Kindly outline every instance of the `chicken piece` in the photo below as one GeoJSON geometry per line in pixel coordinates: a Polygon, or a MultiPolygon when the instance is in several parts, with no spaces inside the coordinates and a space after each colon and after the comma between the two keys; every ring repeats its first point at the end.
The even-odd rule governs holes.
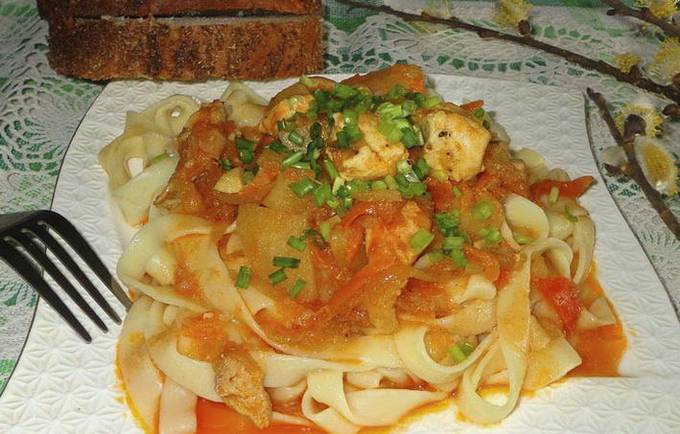
{"type": "Polygon", "coordinates": [[[389,234],[380,234],[376,235],[373,228],[368,228],[366,236],[366,241],[369,251],[377,249],[393,252],[400,262],[406,264],[412,264],[415,260],[417,255],[410,246],[410,241],[414,234],[422,229],[430,231],[432,223],[426,212],[414,201],[407,201],[394,219],[386,224],[385,228],[389,234]]]}
{"type": "Polygon", "coordinates": [[[272,416],[272,407],[270,398],[263,386],[264,375],[260,368],[247,351],[241,348],[229,348],[224,350],[213,364],[215,374],[216,392],[227,405],[239,413],[249,418],[259,428],[265,428],[270,424],[272,416]]]}
{"type": "Polygon", "coordinates": [[[355,155],[343,162],[340,169],[341,176],[347,180],[357,179],[368,180],[395,174],[397,163],[408,158],[408,151],[402,143],[390,143],[379,130],[379,117],[372,113],[366,112],[360,114],[358,118],[358,126],[363,135],[363,140],[357,143],[363,144],[355,155]]]}
{"type": "Polygon", "coordinates": [[[277,123],[281,120],[289,119],[297,113],[305,113],[310,109],[311,103],[315,98],[311,95],[307,94],[305,95],[295,95],[287,98],[266,109],[264,116],[260,124],[260,130],[265,133],[275,135],[277,131],[277,123]]]}
{"type": "Polygon", "coordinates": [[[482,161],[491,136],[490,132],[482,126],[480,122],[455,106],[449,107],[444,106],[444,109],[434,110],[420,117],[419,124],[425,140],[425,161],[435,170],[440,171],[456,182],[472,178],[482,170],[482,161]]]}

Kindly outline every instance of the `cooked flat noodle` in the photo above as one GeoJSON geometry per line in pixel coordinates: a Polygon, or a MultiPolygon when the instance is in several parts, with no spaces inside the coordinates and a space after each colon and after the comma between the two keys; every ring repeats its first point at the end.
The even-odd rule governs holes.
{"type": "Polygon", "coordinates": [[[482,275],[478,274],[474,274],[469,277],[464,293],[458,298],[454,299],[454,302],[461,304],[471,300],[491,300],[496,297],[496,287],[492,282],[482,275]]]}
{"type": "Polygon", "coordinates": [[[363,372],[347,372],[345,376],[347,383],[362,389],[367,389],[378,388],[383,380],[387,380],[394,385],[406,385],[410,382],[412,378],[404,369],[378,368],[372,370],[363,372]]]}
{"type": "MultiPolygon", "coordinates": [[[[373,389],[345,392],[342,372],[334,370],[323,370],[310,373],[307,378],[308,388],[303,399],[303,414],[315,422],[314,418],[319,413],[310,412],[311,406],[309,401],[305,406],[305,397],[326,405],[330,407],[322,412],[335,412],[352,424],[360,426],[377,426],[393,424],[411,410],[427,403],[443,399],[446,395],[445,393],[403,389],[373,389]]],[[[334,427],[321,425],[325,429],[335,433],[334,427]]]]}
{"type": "Polygon", "coordinates": [[[497,303],[493,300],[472,300],[462,304],[461,309],[450,315],[435,320],[434,323],[446,329],[452,333],[462,336],[467,336],[476,335],[489,332],[496,326],[497,318],[497,303]]]}
{"type": "Polygon", "coordinates": [[[505,219],[501,223],[500,231],[503,238],[514,251],[518,251],[521,250],[522,246],[516,242],[512,230],[505,219]]]}
{"type": "Polygon", "coordinates": [[[423,326],[409,326],[403,328],[396,333],[394,337],[397,349],[407,369],[422,380],[435,384],[451,382],[473,364],[482,356],[489,346],[496,338],[495,334],[488,335],[478,346],[463,362],[450,366],[443,365],[433,360],[428,353],[425,343],[425,336],[429,327],[423,326]]]}
{"type": "Polygon", "coordinates": [[[177,351],[177,342],[180,332],[174,328],[169,328],[159,334],[152,337],[147,341],[150,356],[154,363],[164,373],[180,385],[197,395],[206,399],[217,402],[223,402],[215,390],[215,376],[213,368],[210,363],[198,361],[183,355],[177,351]]]}
{"type": "Polygon", "coordinates": [[[158,425],[159,429],[159,434],[191,434],[195,433],[197,426],[197,421],[195,409],[197,400],[196,395],[176,383],[172,379],[167,378],[164,383],[161,397],[159,417],[158,425]]]}
{"type": "Polygon", "coordinates": [[[474,369],[466,370],[463,376],[457,401],[461,412],[472,421],[483,423],[495,423],[507,416],[517,404],[526,373],[530,330],[530,311],[529,296],[531,260],[533,255],[542,253],[543,251],[563,248],[564,242],[551,238],[533,243],[521,251],[523,266],[512,274],[509,282],[499,294],[497,301],[498,341],[497,351],[501,352],[507,371],[509,390],[506,402],[502,405],[495,405],[483,399],[476,391],[482,381],[482,374],[486,365],[492,360],[495,349],[489,351],[474,369]]]}
{"type": "Polygon", "coordinates": [[[233,121],[239,127],[245,126],[254,127],[258,125],[263,116],[267,101],[262,97],[257,94],[249,87],[238,81],[232,81],[223,94],[221,98],[225,105],[229,119],[233,121]]]}
{"type": "Polygon", "coordinates": [[[120,187],[131,179],[133,175],[128,165],[128,161],[134,158],[138,158],[147,161],[151,158],[147,153],[144,143],[143,137],[139,135],[124,133],[102,149],[98,155],[98,159],[99,163],[109,176],[109,186],[113,189],[120,187]]]}
{"type": "Polygon", "coordinates": [[[286,387],[282,387],[270,388],[267,390],[273,402],[279,402],[284,403],[289,402],[294,399],[301,397],[307,387],[306,380],[304,380],[293,386],[286,387]]]}
{"type": "Polygon", "coordinates": [[[121,186],[112,190],[112,197],[119,207],[127,223],[133,226],[137,226],[145,223],[148,219],[149,209],[154,199],[165,187],[168,181],[173,174],[178,161],[178,157],[167,157],[161,161],[149,166],[140,173],[121,186]]]}
{"type": "MultiPolygon", "coordinates": [[[[199,300],[180,295],[172,286],[155,285],[144,283],[142,279],[147,270],[147,265],[151,260],[152,267],[158,268],[159,257],[158,253],[166,247],[166,243],[187,235],[205,235],[210,233],[211,227],[209,223],[201,218],[181,215],[169,215],[160,217],[143,227],[132,239],[119,260],[117,270],[119,278],[129,287],[140,291],[164,303],[185,307],[197,311],[207,310],[206,305],[199,300]]],[[[172,267],[169,263],[166,267],[172,267]]]]}
{"type": "Polygon", "coordinates": [[[545,213],[547,215],[550,227],[550,236],[557,239],[565,240],[572,234],[574,225],[570,220],[565,214],[564,212],[549,211],[545,213]]]}
{"type": "Polygon", "coordinates": [[[121,376],[124,383],[128,401],[131,408],[135,410],[140,420],[144,425],[144,429],[150,432],[155,432],[161,394],[163,386],[163,375],[152,361],[148,353],[144,336],[147,320],[147,316],[151,308],[153,300],[142,295],[133,305],[127,314],[120,335],[117,355],[121,376]]]}
{"type": "Polygon", "coordinates": [[[590,330],[607,325],[616,324],[616,318],[608,302],[603,296],[594,301],[588,309],[583,309],[580,314],[577,324],[577,328],[580,330],[590,330]]]}
{"type": "Polygon", "coordinates": [[[562,336],[553,340],[544,348],[530,353],[528,361],[528,366],[526,376],[524,383],[524,388],[528,390],[535,390],[544,387],[553,382],[563,377],[567,372],[580,365],[582,361],[579,355],[562,336]]]}
{"type": "Polygon", "coordinates": [[[569,245],[559,239],[551,238],[553,241],[553,247],[546,252],[546,256],[548,257],[555,268],[562,277],[570,278],[571,265],[573,258],[573,252],[569,245]]]}
{"type": "Polygon", "coordinates": [[[510,194],[504,201],[504,208],[506,220],[509,226],[516,235],[516,231],[521,231],[524,235],[528,235],[532,240],[539,241],[548,237],[550,228],[547,216],[542,208],[528,199],[516,194],[510,194]]]}
{"type": "Polygon", "coordinates": [[[197,102],[192,98],[184,95],[173,95],[158,102],[152,105],[140,113],[134,112],[128,112],[126,128],[136,132],[152,132],[169,137],[175,137],[180,133],[190,116],[198,110],[199,106],[197,102]]]}
{"type": "Polygon", "coordinates": [[[595,228],[590,218],[586,216],[581,216],[574,225],[573,244],[573,249],[578,255],[578,262],[573,276],[573,280],[576,284],[580,284],[586,278],[591,266],[593,256],[595,241],[595,228]]]}

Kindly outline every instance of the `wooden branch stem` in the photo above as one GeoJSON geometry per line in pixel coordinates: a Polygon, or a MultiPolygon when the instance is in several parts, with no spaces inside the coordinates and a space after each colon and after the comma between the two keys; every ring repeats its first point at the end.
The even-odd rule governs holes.
{"type": "Polygon", "coordinates": [[[582,55],[544,42],[527,35],[523,36],[501,32],[491,29],[465,22],[455,17],[447,18],[440,18],[427,15],[413,14],[397,10],[387,6],[377,5],[351,0],[338,0],[339,3],[356,8],[362,8],[395,16],[407,21],[418,21],[444,25],[454,29],[459,29],[473,32],[482,38],[489,38],[512,42],[521,45],[538,49],[557,56],[590,70],[594,70],[613,77],[619,81],[629,83],[645,90],[665,96],[675,102],[680,103],[680,89],[673,86],[662,85],[642,76],[638,68],[632,68],[630,72],[626,73],[604,61],[591,59],[582,55]]]}
{"type": "Polygon", "coordinates": [[[672,36],[680,37],[680,26],[674,24],[669,21],[654,16],[648,8],[643,8],[637,9],[629,7],[619,0],[600,0],[612,8],[608,13],[611,15],[630,16],[654,25],[663,30],[667,35],[672,36]]]}
{"type": "MultiPolygon", "coordinates": [[[[680,242],[680,224],[675,216],[667,206],[663,200],[662,195],[651,186],[644,175],[634,152],[634,142],[636,135],[645,133],[645,124],[643,119],[633,114],[627,118],[624,124],[624,135],[622,136],[616,126],[614,120],[609,112],[605,98],[599,93],[588,88],[587,93],[590,99],[596,104],[603,119],[606,122],[613,137],[619,146],[622,146],[627,156],[628,162],[620,171],[633,179],[640,187],[650,203],[673,234],[680,242]]],[[[607,170],[613,171],[610,165],[607,170]]]]}

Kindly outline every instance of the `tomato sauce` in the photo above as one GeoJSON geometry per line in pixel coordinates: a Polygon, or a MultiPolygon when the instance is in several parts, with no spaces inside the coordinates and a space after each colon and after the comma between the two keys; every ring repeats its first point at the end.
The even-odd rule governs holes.
{"type": "Polygon", "coordinates": [[[224,404],[210,401],[199,397],[196,405],[197,425],[196,434],[223,434],[227,433],[250,434],[321,434],[326,432],[318,428],[311,426],[283,423],[273,423],[268,427],[261,429],[257,428],[247,417],[241,415],[224,404]]]}

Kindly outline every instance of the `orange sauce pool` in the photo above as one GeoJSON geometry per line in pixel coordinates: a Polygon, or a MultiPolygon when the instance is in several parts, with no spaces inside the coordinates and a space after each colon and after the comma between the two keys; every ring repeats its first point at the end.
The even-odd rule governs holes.
{"type": "MultiPolygon", "coordinates": [[[[569,341],[582,358],[582,364],[571,371],[566,375],[571,376],[594,377],[619,376],[618,367],[627,346],[627,342],[620,319],[615,313],[616,323],[591,330],[576,332],[569,337],[569,341]]],[[[594,295],[604,296],[605,294],[597,278],[594,265],[586,280],[585,284],[589,285],[594,295]]]]}

